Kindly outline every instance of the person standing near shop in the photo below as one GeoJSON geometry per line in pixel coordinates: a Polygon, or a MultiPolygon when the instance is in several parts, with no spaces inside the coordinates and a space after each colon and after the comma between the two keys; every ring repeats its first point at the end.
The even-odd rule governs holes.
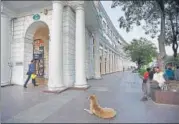
{"type": "Polygon", "coordinates": [[[147,101],[149,97],[150,93],[150,82],[149,77],[151,69],[149,67],[148,69],[147,67],[146,72],[144,72],[143,78],[142,89],[143,93],[144,91],[144,95],[141,100],[142,101],[147,101]]]}
{"type": "Polygon", "coordinates": [[[174,74],[175,76],[175,80],[179,81],[179,66],[177,66],[177,67],[174,73],[176,74],[174,74]]]}

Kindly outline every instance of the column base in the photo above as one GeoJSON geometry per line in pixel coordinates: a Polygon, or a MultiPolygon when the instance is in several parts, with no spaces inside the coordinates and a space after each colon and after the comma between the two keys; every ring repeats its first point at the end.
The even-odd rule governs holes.
{"type": "Polygon", "coordinates": [[[103,78],[100,76],[94,76],[94,80],[95,79],[99,80],[103,78]]]}
{"type": "Polygon", "coordinates": [[[69,88],[62,86],[64,87],[48,87],[47,89],[43,90],[43,92],[48,93],[60,93],[65,91],[69,88]]]}
{"type": "Polygon", "coordinates": [[[110,72],[105,73],[108,74],[110,74],[110,72]]]}
{"type": "Polygon", "coordinates": [[[72,87],[71,88],[71,89],[80,90],[86,90],[91,87],[90,85],[86,84],[84,85],[75,85],[72,87]]]}

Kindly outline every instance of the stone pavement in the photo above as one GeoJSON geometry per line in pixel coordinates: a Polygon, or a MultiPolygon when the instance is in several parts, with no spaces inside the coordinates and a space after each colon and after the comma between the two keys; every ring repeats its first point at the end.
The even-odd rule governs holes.
{"type": "Polygon", "coordinates": [[[89,80],[88,82],[92,87],[86,91],[68,90],[62,93],[58,94],[49,94],[41,92],[44,88],[43,86],[35,87],[36,88],[30,87],[26,89],[21,88],[23,87],[17,86],[7,87],[1,88],[1,122],[26,123],[30,122],[34,123],[38,123],[40,122],[45,123],[49,122],[54,123],[101,123],[125,123],[129,122],[134,123],[169,123],[175,123],[179,122],[179,106],[169,105],[161,105],[151,102],[153,101],[141,102],[140,100],[142,96],[141,87],[141,80],[138,75],[130,72],[119,72],[103,76],[103,79],[99,80],[89,80]],[[94,116],[89,114],[82,109],[89,108],[89,102],[87,98],[89,94],[96,94],[99,100],[100,105],[104,107],[110,107],[114,108],[117,112],[117,116],[113,119],[109,120],[105,119],[100,119],[94,116]]]}

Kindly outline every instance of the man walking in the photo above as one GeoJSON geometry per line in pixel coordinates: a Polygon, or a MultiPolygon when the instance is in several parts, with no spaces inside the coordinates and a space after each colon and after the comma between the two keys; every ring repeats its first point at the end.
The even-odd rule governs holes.
{"type": "MultiPolygon", "coordinates": [[[[27,84],[30,79],[32,74],[35,74],[35,60],[33,60],[32,60],[30,65],[29,63],[29,68],[27,74],[28,76],[26,82],[25,80],[24,88],[27,88],[27,84]]],[[[32,79],[32,82],[34,86],[39,86],[35,84],[37,83],[36,82],[35,79],[32,79]]]]}

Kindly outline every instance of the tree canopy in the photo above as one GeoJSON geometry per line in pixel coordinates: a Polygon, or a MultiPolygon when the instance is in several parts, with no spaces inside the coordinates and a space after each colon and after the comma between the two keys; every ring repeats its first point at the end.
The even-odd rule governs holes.
{"type": "Polygon", "coordinates": [[[179,1],[169,1],[171,2],[167,4],[165,8],[167,9],[165,9],[166,19],[165,29],[166,35],[166,41],[165,39],[166,44],[172,44],[172,48],[174,52],[174,56],[176,59],[177,55],[178,45],[177,40],[179,40],[179,39],[176,38],[179,37],[179,1]]]}
{"type": "MultiPolygon", "coordinates": [[[[176,11],[179,5],[178,3],[179,1],[177,0],[120,0],[116,1],[114,0],[112,5],[111,7],[113,8],[117,6],[118,6],[122,7],[122,11],[124,11],[124,16],[121,16],[118,21],[119,21],[119,27],[125,29],[127,33],[133,29],[133,26],[142,26],[145,31],[145,33],[151,36],[151,38],[159,37],[159,49],[161,53],[165,54],[165,50],[164,43],[170,44],[174,44],[174,39],[172,40],[168,40],[168,37],[173,37],[172,31],[171,30],[172,28],[170,24],[168,22],[168,29],[170,29],[170,32],[169,30],[165,32],[166,28],[166,24],[165,22],[167,14],[166,11],[174,13],[175,11],[175,19],[172,16],[172,20],[174,20],[176,20],[178,16],[176,16],[177,15],[175,9],[176,11]],[[171,6],[171,7],[169,6],[170,4],[171,6]]],[[[176,49],[174,52],[177,51],[176,49]]]]}
{"type": "Polygon", "coordinates": [[[154,44],[150,41],[144,38],[139,38],[141,39],[133,39],[131,43],[129,45],[125,46],[124,45],[124,49],[129,57],[131,57],[131,58],[134,63],[135,61],[138,66],[138,68],[139,68],[144,65],[146,65],[150,63],[155,56],[156,58],[157,53],[157,49],[155,45],[156,44],[154,44]]]}

